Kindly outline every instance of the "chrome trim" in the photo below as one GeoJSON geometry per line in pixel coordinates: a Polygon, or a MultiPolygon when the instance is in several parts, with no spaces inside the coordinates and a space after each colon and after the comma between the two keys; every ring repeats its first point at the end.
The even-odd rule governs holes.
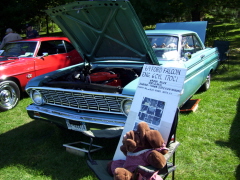
{"type": "Polygon", "coordinates": [[[186,83],[192,79],[199,74],[207,70],[208,69],[209,69],[209,73],[211,69],[208,68],[212,68],[214,65],[218,66],[215,64],[219,62],[215,60],[214,60],[210,62],[209,62],[207,66],[203,68],[199,71],[195,72],[195,74],[193,73],[186,76],[184,83],[186,83]]]}
{"type": "MultiPolygon", "coordinates": [[[[126,121],[126,116],[113,115],[112,117],[102,116],[100,117],[95,114],[95,117],[93,113],[78,113],[72,110],[57,107],[53,107],[55,108],[51,110],[49,106],[44,107],[35,105],[36,104],[31,104],[26,108],[28,112],[29,111],[37,112],[52,116],[81,122],[92,123],[101,124],[103,125],[124,126],[126,121]]],[[[41,116],[40,118],[39,116],[34,118],[38,119],[39,118],[43,119],[48,120],[47,118],[41,116]]],[[[49,121],[51,121],[50,118],[49,121]]]]}
{"type": "Polygon", "coordinates": [[[124,115],[124,113],[121,106],[122,102],[126,99],[133,99],[133,97],[120,94],[107,93],[90,91],[77,90],[73,90],[58,88],[40,87],[32,87],[27,89],[28,92],[36,90],[40,92],[45,100],[45,104],[61,107],[73,109],[80,111],[98,112],[105,113],[124,115]]]}

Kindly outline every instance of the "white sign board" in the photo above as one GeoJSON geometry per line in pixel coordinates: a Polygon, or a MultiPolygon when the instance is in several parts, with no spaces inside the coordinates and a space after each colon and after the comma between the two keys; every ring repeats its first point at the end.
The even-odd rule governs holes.
{"type": "Polygon", "coordinates": [[[167,67],[154,65],[144,65],[139,81],[139,83],[133,100],[129,114],[126,121],[124,129],[114,156],[113,160],[125,159],[125,155],[121,152],[120,147],[122,144],[122,140],[123,136],[129,131],[135,129],[138,123],[142,121],[146,121],[151,129],[155,129],[160,131],[163,137],[165,142],[167,142],[174,118],[179,101],[186,74],[187,69],[171,67],[167,67]]]}

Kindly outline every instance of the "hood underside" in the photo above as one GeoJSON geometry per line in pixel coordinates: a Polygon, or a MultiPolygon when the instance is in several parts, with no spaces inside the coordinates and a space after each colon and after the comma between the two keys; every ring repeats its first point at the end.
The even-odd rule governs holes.
{"type": "Polygon", "coordinates": [[[47,10],[47,13],[55,22],[61,28],[64,33],[70,40],[79,53],[84,57],[86,61],[94,63],[94,62],[107,61],[107,60],[122,61],[138,62],[152,64],[159,64],[147,38],[142,26],[134,10],[129,1],[119,0],[117,1],[79,1],[47,10]]]}

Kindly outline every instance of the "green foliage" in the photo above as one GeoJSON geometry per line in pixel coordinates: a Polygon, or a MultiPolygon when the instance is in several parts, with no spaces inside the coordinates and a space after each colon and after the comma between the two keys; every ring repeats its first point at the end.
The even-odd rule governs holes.
{"type": "MultiPolygon", "coordinates": [[[[219,21],[224,22],[238,23],[239,1],[235,0],[230,1],[220,0],[216,1],[212,0],[207,1],[193,0],[172,0],[168,1],[160,0],[131,0],[131,2],[142,23],[143,26],[153,25],[160,22],[177,22],[181,21],[202,20],[209,15],[213,17],[211,20],[215,22],[219,21]]],[[[25,34],[25,24],[30,23],[34,25],[37,30],[41,31],[52,32],[54,28],[46,26],[51,23],[45,12],[46,9],[65,4],[75,0],[43,0],[39,1],[27,0],[11,0],[13,1],[2,0],[1,3],[5,5],[0,12],[0,17],[8,17],[6,18],[2,18],[0,22],[0,38],[2,38],[5,34],[6,29],[10,27],[15,31],[21,34],[25,34]]]]}
{"type": "Polygon", "coordinates": [[[206,41],[205,45],[208,46],[212,46],[214,40],[227,40],[232,41],[235,37],[239,27],[239,24],[237,23],[232,24],[228,23],[210,23],[212,22],[208,23],[207,31],[206,36],[206,41]],[[234,37],[233,35],[234,33],[234,37]]]}
{"type": "Polygon", "coordinates": [[[144,0],[140,1],[134,0],[130,0],[133,6],[143,25],[144,26],[152,25],[157,23],[166,22],[192,21],[196,21],[205,20],[210,16],[212,17],[211,21],[215,21],[236,23],[238,17],[239,7],[233,5],[238,3],[238,1],[219,1],[211,0],[207,1],[193,0],[195,1],[185,0],[178,1],[176,0],[167,1],[159,0],[161,1],[153,0],[144,0]]]}
{"type": "Polygon", "coordinates": [[[169,1],[165,1],[161,0],[160,1],[152,0],[142,0],[140,1],[136,0],[132,0],[131,2],[135,10],[143,25],[143,26],[152,24],[156,24],[156,22],[161,22],[165,21],[165,17],[169,17],[167,18],[171,21],[173,17],[173,15],[171,12],[171,7],[169,1]]]}
{"type": "Polygon", "coordinates": [[[1,3],[4,4],[4,8],[0,11],[0,15],[1,17],[5,17],[7,18],[2,18],[0,22],[0,34],[1,40],[5,34],[5,32],[7,28],[11,28],[16,32],[20,33],[21,34],[25,33],[25,27],[26,23],[30,23],[34,25],[39,31],[43,21],[46,19],[46,14],[44,11],[49,8],[65,4],[69,2],[72,2],[74,0],[43,0],[39,1],[29,0],[12,0],[10,1],[6,0],[2,0],[1,3]]]}

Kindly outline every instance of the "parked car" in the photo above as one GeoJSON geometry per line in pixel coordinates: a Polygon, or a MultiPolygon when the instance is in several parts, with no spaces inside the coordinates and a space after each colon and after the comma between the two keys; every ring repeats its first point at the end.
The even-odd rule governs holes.
{"type": "Polygon", "coordinates": [[[207,90],[210,85],[210,75],[216,68],[218,64],[218,52],[216,48],[206,48],[204,44],[196,32],[187,30],[150,30],[145,32],[129,1],[104,2],[98,1],[81,1],[54,8],[46,11],[59,26],[83,55],[85,58],[83,63],[66,68],[62,71],[57,71],[34,78],[26,85],[26,90],[34,102],[27,107],[27,112],[32,119],[43,120],[55,123],[66,128],[77,131],[83,131],[96,125],[115,126],[124,126],[138,83],[142,68],[144,64],[160,65],[183,68],[187,68],[187,73],[182,93],[179,104],[179,108],[202,86],[207,90]]]}
{"type": "Polygon", "coordinates": [[[22,92],[25,91],[25,87],[29,80],[39,75],[43,74],[62,68],[82,62],[83,60],[79,53],[75,49],[72,45],[68,38],[64,37],[40,37],[40,38],[20,40],[7,43],[0,52],[0,110],[3,111],[11,109],[17,105],[21,97],[22,92]]]}

